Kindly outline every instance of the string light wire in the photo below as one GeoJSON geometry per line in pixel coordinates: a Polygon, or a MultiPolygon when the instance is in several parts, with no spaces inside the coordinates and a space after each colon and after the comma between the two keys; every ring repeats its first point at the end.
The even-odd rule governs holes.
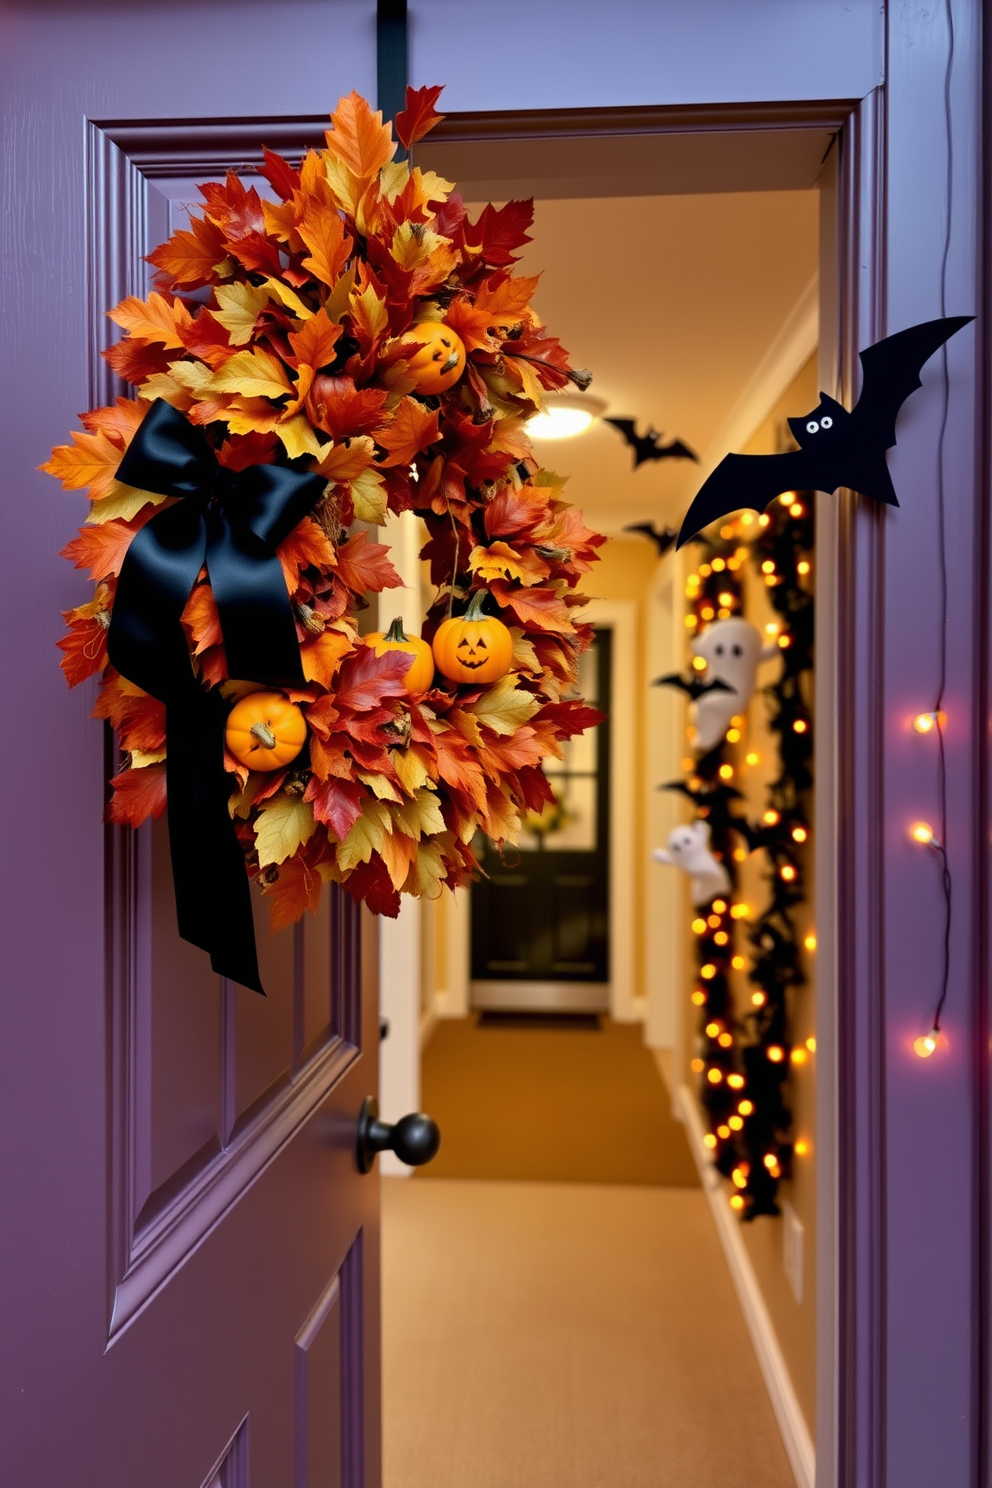
{"type": "MultiPolygon", "coordinates": [[[[933,1019],[931,1033],[940,1032],[940,1020],[949,990],[953,883],[946,845],[948,837],[947,772],[943,705],[947,682],[948,572],[946,542],[945,443],[949,412],[950,382],[946,341],[942,348],[942,409],[937,451],[938,550],[940,609],[940,645],[939,684],[933,711],[938,743],[938,770],[940,814],[940,839],[933,844],[941,858],[941,881],[944,904],[944,926],[940,990],[933,1019]]],[[[946,154],[945,228],[940,279],[940,313],[943,318],[947,314],[946,291],[953,216],[953,185],[954,163],[951,104],[951,85],[955,48],[952,0],[946,0],[948,31],[948,51],[944,82],[944,103],[946,154]]]]}

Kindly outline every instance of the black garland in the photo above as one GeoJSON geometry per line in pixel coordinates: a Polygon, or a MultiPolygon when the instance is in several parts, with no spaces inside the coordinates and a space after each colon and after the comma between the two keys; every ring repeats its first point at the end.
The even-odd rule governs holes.
{"type": "Polygon", "coordinates": [[[766,853],[769,899],[761,914],[746,924],[750,963],[734,950],[734,925],[748,913],[744,904],[719,898],[694,910],[698,973],[691,1000],[699,1009],[697,1057],[692,1066],[700,1073],[700,1099],[709,1120],[705,1140],[717,1170],[734,1182],[733,1206],[744,1220],[778,1212],[778,1183],[790,1173],[793,1154],[792,1123],[785,1092],[790,1063],[804,1061],[809,1051],[792,1048],[788,1001],[790,990],[807,981],[792,911],[805,900],[805,860],[810,838],[809,804],[813,733],[803,680],[812,669],[814,604],[809,581],[813,533],[811,496],[798,494],[777,503],[750,530],[738,521],[722,526],[717,537],[701,539],[705,559],[686,587],[690,629],[742,612],[742,565],[749,558],[767,588],[771,605],[780,619],[781,672],[763,691],[769,707],[769,727],[778,743],[779,773],[769,784],[766,809],[757,824],[732,810],[742,795],[731,783],[735,776],[734,748],[742,733],[735,720],[721,744],[691,763],[688,779],[663,786],[686,796],[710,826],[712,851],[725,865],[736,890],[737,863],[760,847],[766,853]],[[751,1006],[741,1019],[735,1014],[730,975],[745,968],[752,987],[751,1006]]]}

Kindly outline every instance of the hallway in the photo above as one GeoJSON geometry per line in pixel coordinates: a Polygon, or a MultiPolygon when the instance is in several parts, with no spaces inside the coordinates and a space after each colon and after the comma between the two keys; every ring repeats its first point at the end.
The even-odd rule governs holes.
{"type": "Polygon", "coordinates": [[[383,1178],[384,1488],[717,1488],[792,1488],[793,1479],[702,1191],[680,1188],[383,1178]]]}

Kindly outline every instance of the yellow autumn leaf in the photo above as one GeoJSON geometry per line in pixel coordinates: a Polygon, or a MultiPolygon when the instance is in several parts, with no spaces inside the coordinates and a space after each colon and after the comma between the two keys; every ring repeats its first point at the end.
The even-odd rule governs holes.
{"type": "Polygon", "coordinates": [[[350,482],[349,487],[353,503],[355,519],[380,526],[385,520],[387,512],[387,494],[383,482],[383,477],[376,471],[370,469],[365,471],[356,479],[350,482]]]}
{"type": "Polygon", "coordinates": [[[296,796],[277,795],[260,806],[255,830],[259,864],[263,867],[280,863],[290,856],[309,839],[315,828],[315,821],[311,804],[296,796]]]}
{"type": "Polygon", "coordinates": [[[350,299],[357,275],[357,264],[354,260],[351,265],[338,279],[323,306],[324,311],[332,321],[339,322],[348,311],[350,306],[350,299]]]}
{"type": "Polygon", "coordinates": [[[285,448],[288,456],[292,459],[305,454],[318,456],[323,448],[317,438],[312,427],[304,415],[300,414],[278,423],[275,432],[285,448]]]}
{"type": "Polygon", "coordinates": [[[416,839],[426,836],[434,836],[444,832],[446,828],[439,801],[435,792],[429,789],[419,789],[414,798],[403,802],[392,809],[391,814],[394,826],[407,836],[416,839]]]}
{"type": "Polygon", "coordinates": [[[135,749],[129,750],[131,768],[142,768],[149,765],[162,762],[166,757],[166,752],[164,748],[156,751],[148,752],[135,749]]]}
{"type": "Polygon", "coordinates": [[[85,521],[89,525],[98,525],[116,519],[131,520],[147,505],[159,505],[167,499],[164,494],[150,492],[113,481],[109,494],[97,501],[93,502],[85,521]]]}
{"type": "Polygon", "coordinates": [[[431,900],[439,898],[442,894],[446,871],[442,847],[437,842],[428,840],[419,844],[416,859],[412,865],[406,881],[403,886],[404,892],[431,900]]]}
{"type": "Polygon", "coordinates": [[[516,688],[514,675],[509,672],[475,702],[467,705],[465,710],[475,715],[479,722],[499,735],[511,735],[539,710],[540,701],[529,693],[516,688]]]}
{"type": "Polygon", "coordinates": [[[387,805],[372,797],[362,800],[362,815],[353,825],[336,850],[337,865],[345,873],[358,864],[369,861],[373,852],[379,851],[385,836],[392,830],[387,805]]]}
{"type": "Polygon", "coordinates": [[[526,575],[518,553],[506,543],[500,540],[492,542],[489,547],[478,545],[471,552],[469,558],[469,568],[487,582],[500,578],[525,580],[526,575]]]}
{"type": "Polygon", "coordinates": [[[213,375],[211,368],[199,361],[177,361],[169,363],[168,373],[178,384],[199,399],[205,395],[205,390],[213,375]]]}
{"type": "Polygon", "coordinates": [[[264,282],[264,286],[268,293],[269,297],[277,299],[297,318],[304,321],[310,319],[314,312],[309,309],[296,294],[293,290],[276,279],[269,277],[264,282]]]}
{"type": "Polygon", "coordinates": [[[346,484],[356,480],[360,475],[371,467],[375,458],[375,444],[370,436],[364,435],[325,448],[317,470],[331,483],[346,484]]]}
{"type": "Polygon", "coordinates": [[[228,285],[217,285],[214,290],[215,298],[222,308],[211,312],[216,320],[228,330],[232,345],[245,345],[250,339],[258,316],[269,302],[270,294],[267,284],[257,287],[247,283],[236,282],[228,285]]]}
{"type": "Polygon", "coordinates": [[[356,771],[358,779],[373,791],[373,793],[378,799],[391,802],[400,802],[402,798],[396,788],[389,779],[380,772],[370,772],[356,771]]]}
{"type": "Polygon", "coordinates": [[[519,382],[522,395],[532,402],[538,410],[543,411],[546,405],[546,391],[537,373],[531,363],[521,358],[505,355],[505,366],[519,382]]]}
{"type": "Polygon", "coordinates": [[[283,363],[260,347],[235,354],[214,373],[206,387],[209,392],[227,392],[238,393],[251,397],[277,398],[294,391],[283,363]]]}
{"type": "Polygon", "coordinates": [[[373,344],[385,334],[389,327],[389,323],[385,300],[377,295],[372,285],[368,285],[360,294],[353,291],[350,297],[350,309],[359,338],[364,335],[369,344],[373,344]]]}
{"type": "Polygon", "coordinates": [[[137,389],[138,396],[141,400],[149,402],[162,399],[181,412],[188,411],[194,400],[192,394],[184,387],[168,372],[160,372],[150,376],[137,389]]]}
{"type": "Polygon", "coordinates": [[[409,795],[413,795],[427,782],[430,777],[426,761],[422,752],[415,744],[405,749],[394,749],[390,751],[390,757],[394,771],[404,789],[409,795]]]}
{"type": "Polygon", "coordinates": [[[517,627],[511,627],[511,635],[513,639],[513,651],[512,670],[516,672],[524,671],[536,675],[540,675],[543,669],[533,644],[527,637],[525,632],[517,627]]]}

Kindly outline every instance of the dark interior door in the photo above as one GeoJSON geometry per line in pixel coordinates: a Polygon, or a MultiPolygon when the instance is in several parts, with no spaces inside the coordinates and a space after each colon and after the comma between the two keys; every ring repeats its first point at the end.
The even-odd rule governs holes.
{"type": "MultiPolygon", "coordinates": [[[[484,878],[472,888],[472,1002],[476,1007],[606,1007],[608,1003],[609,959],[609,813],[610,728],[608,721],[567,743],[564,760],[547,759],[544,768],[557,800],[538,817],[529,817],[519,850],[507,847],[501,855],[486,838],[480,840],[484,878]]],[[[607,711],[610,694],[612,631],[597,630],[594,646],[580,658],[579,693],[607,711]]]]}
{"type": "Polygon", "coordinates": [[[107,831],[102,822],[108,760],[100,725],[90,719],[95,683],[68,693],[57,665],[58,612],[87,598],[85,580],[56,556],[84,515],[85,501],[34,470],[86,410],[119,392],[97,352],[112,332],[103,313],[126,294],[148,292],[146,255],[197,199],[194,183],[259,159],[261,141],[292,154],[322,138],[322,120],[342,92],[374,90],[374,37],[359,6],[306,3],[79,5],[4,6],[3,104],[8,157],[4,213],[3,434],[9,498],[2,503],[5,633],[18,637],[4,665],[8,684],[31,710],[34,727],[0,732],[8,801],[2,892],[4,984],[0,1007],[0,1255],[0,1482],[13,1488],[343,1488],[377,1488],[379,1477],[378,1181],[357,1174],[354,1151],[358,1111],[377,1085],[376,931],[336,889],[307,924],[270,939],[263,914],[257,927],[267,999],[214,977],[204,956],[177,938],[164,830],[107,831]]]}

